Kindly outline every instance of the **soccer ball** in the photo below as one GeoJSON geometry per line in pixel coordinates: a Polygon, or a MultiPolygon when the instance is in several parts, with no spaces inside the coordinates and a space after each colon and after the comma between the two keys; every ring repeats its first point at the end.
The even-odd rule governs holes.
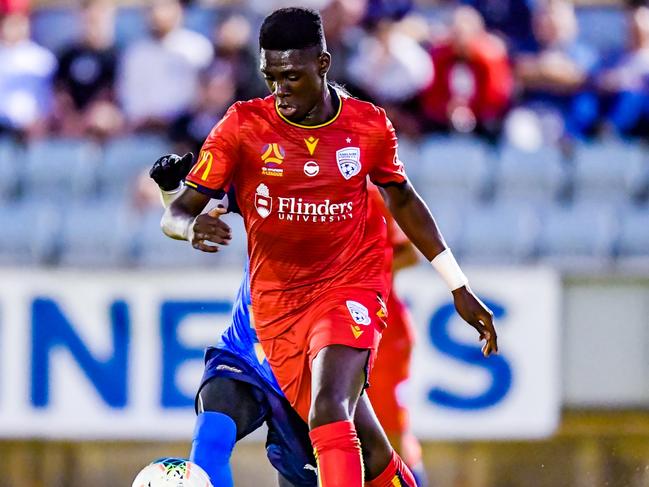
{"type": "Polygon", "coordinates": [[[213,487],[208,475],[203,469],[196,464],[186,459],[169,457],[156,460],[142,469],[133,482],[132,487],[213,487]]]}

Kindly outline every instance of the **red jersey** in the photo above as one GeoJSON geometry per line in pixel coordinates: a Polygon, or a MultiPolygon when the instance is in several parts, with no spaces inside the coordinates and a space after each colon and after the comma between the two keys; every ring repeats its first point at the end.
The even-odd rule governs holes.
{"type": "Polygon", "coordinates": [[[208,136],[196,164],[186,179],[188,185],[208,195],[216,196],[217,192],[234,184],[238,204],[247,230],[253,312],[259,337],[266,339],[284,333],[286,317],[307,307],[322,294],[335,288],[352,287],[375,290],[383,295],[387,293],[384,277],[385,220],[369,211],[367,177],[379,185],[405,182],[404,168],[397,155],[397,140],[393,127],[383,110],[369,103],[335,94],[338,99],[337,113],[330,121],[318,126],[304,126],[287,121],[276,109],[274,97],[235,103],[208,136]]]}

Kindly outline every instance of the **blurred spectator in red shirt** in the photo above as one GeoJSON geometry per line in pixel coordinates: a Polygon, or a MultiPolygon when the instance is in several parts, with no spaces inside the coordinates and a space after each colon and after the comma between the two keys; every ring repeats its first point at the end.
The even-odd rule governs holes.
{"type": "Polygon", "coordinates": [[[16,13],[20,13],[27,14],[29,11],[29,0],[0,0],[0,16],[5,14],[16,13]]]}
{"type": "Polygon", "coordinates": [[[54,125],[58,132],[66,136],[96,135],[102,138],[118,133],[123,124],[123,117],[115,102],[115,85],[117,62],[117,51],[114,43],[115,21],[115,5],[109,0],[87,0],[81,12],[83,29],[83,38],[78,42],[64,49],[59,58],[59,67],[56,76],[56,105],[54,125]]]}
{"type": "Polygon", "coordinates": [[[117,89],[119,101],[131,128],[135,130],[160,131],[166,130],[168,124],[192,107],[197,97],[200,73],[210,65],[214,55],[213,47],[208,39],[200,34],[182,27],[184,12],[179,0],[154,0],[149,9],[150,37],[136,42],[128,47],[122,58],[118,71],[117,89]]]}
{"type": "Polygon", "coordinates": [[[471,7],[463,6],[456,9],[453,14],[452,24],[448,37],[433,46],[430,53],[435,71],[434,81],[420,95],[420,107],[424,121],[424,129],[428,131],[450,130],[465,133],[473,132],[491,137],[497,135],[500,129],[502,118],[509,106],[512,94],[513,82],[506,47],[502,40],[486,31],[483,20],[478,12],[471,7]]]}
{"type": "Polygon", "coordinates": [[[619,56],[612,65],[603,70],[596,78],[596,85],[600,93],[604,107],[606,122],[614,131],[621,135],[643,135],[649,138],[649,6],[641,5],[628,10],[629,24],[629,34],[627,50],[619,56]]]}
{"type": "Polygon", "coordinates": [[[51,52],[30,40],[30,19],[20,8],[0,15],[0,132],[5,131],[21,136],[38,136],[46,133],[47,121],[52,103],[52,77],[56,68],[56,58],[51,52]]]}

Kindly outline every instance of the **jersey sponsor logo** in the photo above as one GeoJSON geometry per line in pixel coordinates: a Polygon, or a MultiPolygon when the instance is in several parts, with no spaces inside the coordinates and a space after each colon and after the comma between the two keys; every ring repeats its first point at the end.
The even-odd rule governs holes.
{"type": "Polygon", "coordinates": [[[312,136],[311,135],[308,139],[304,139],[304,141],[306,145],[310,155],[313,156],[314,153],[320,138],[316,138],[312,136]]]}
{"type": "Polygon", "coordinates": [[[355,323],[359,325],[363,325],[368,326],[371,322],[371,318],[370,318],[368,309],[365,306],[358,302],[350,300],[346,300],[346,305],[351,316],[355,323]]]}
{"type": "Polygon", "coordinates": [[[279,177],[283,175],[284,170],[279,167],[284,161],[285,155],[284,149],[278,143],[270,143],[265,145],[262,149],[261,159],[264,164],[262,168],[262,173],[263,175],[279,177]]]}
{"type": "Polygon", "coordinates": [[[304,166],[304,172],[308,177],[312,177],[316,176],[319,172],[320,169],[318,164],[314,161],[307,161],[304,166]]]}
{"type": "Polygon", "coordinates": [[[356,147],[346,147],[336,151],[336,159],[339,170],[345,179],[348,180],[354,176],[359,174],[361,170],[360,153],[360,148],[356,147]]]}
{"type": "Polygon", "coordinates": [[[346,202],[334,203],[328,199],[321,201],[308,201],[302,198],[288,197],[275,197],[271,196],[269,188],[263,182],[257,186],[255,197],[255,206],[259,215],[263,218],[267,218],[274,210],[277,214],[279,219],[294,222],[302,222],[323,223],[336,222],[348,220],[353,217],[353,203],[350,201],[346,202]]]}
{"type": "Polygon", "coordinates": [[[271,214],[272,210],[272,197],[270,197],[269,189],[265,184],[261,183],[256,189],[255,200],[255,206],[259,215],[263,218],[267,218],[271,214]]]}
{"type": "Polygon", "coordinates": [[[200,152],[198,161],[195,165],[191,172],[192,175],[199,177],[203,181],[207,180],[212,167],[213,161],[213,154],[206,150],[200,152]],[[202,169],[204,171],[199,175],[202,169]]]}
{"type": "Polygon", "coordinates": [[[329,199],[319,202],[315,202],[307,201],[302,198],[288,197],[278,197],[278,216],[280,220],[293,221],[299,221],[321,223],[344,221],[353,218],[353,202],[332,203],[329,199]]]}

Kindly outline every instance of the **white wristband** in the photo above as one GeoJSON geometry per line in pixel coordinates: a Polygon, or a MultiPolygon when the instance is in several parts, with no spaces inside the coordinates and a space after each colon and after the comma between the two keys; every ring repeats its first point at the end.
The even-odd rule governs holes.
{"type": "Polygon", "coordinates": [[[468,284],[468,279],[462,271],[452,253],[449,247],[435,257],[431,262],[432,265],[446,283],[450,291],[453,291],[468,284]]]}
{"type": "Polygon", "coordinates": [[[161,222],[161,227],[166,235],[172,238],[182,240],[186,240],[192,243],[194,236],[194,232],[193,228],[196,220],[198,217],[188,219],[186,218],[173,217],[167,209],[163,215],[161,222]]]}

